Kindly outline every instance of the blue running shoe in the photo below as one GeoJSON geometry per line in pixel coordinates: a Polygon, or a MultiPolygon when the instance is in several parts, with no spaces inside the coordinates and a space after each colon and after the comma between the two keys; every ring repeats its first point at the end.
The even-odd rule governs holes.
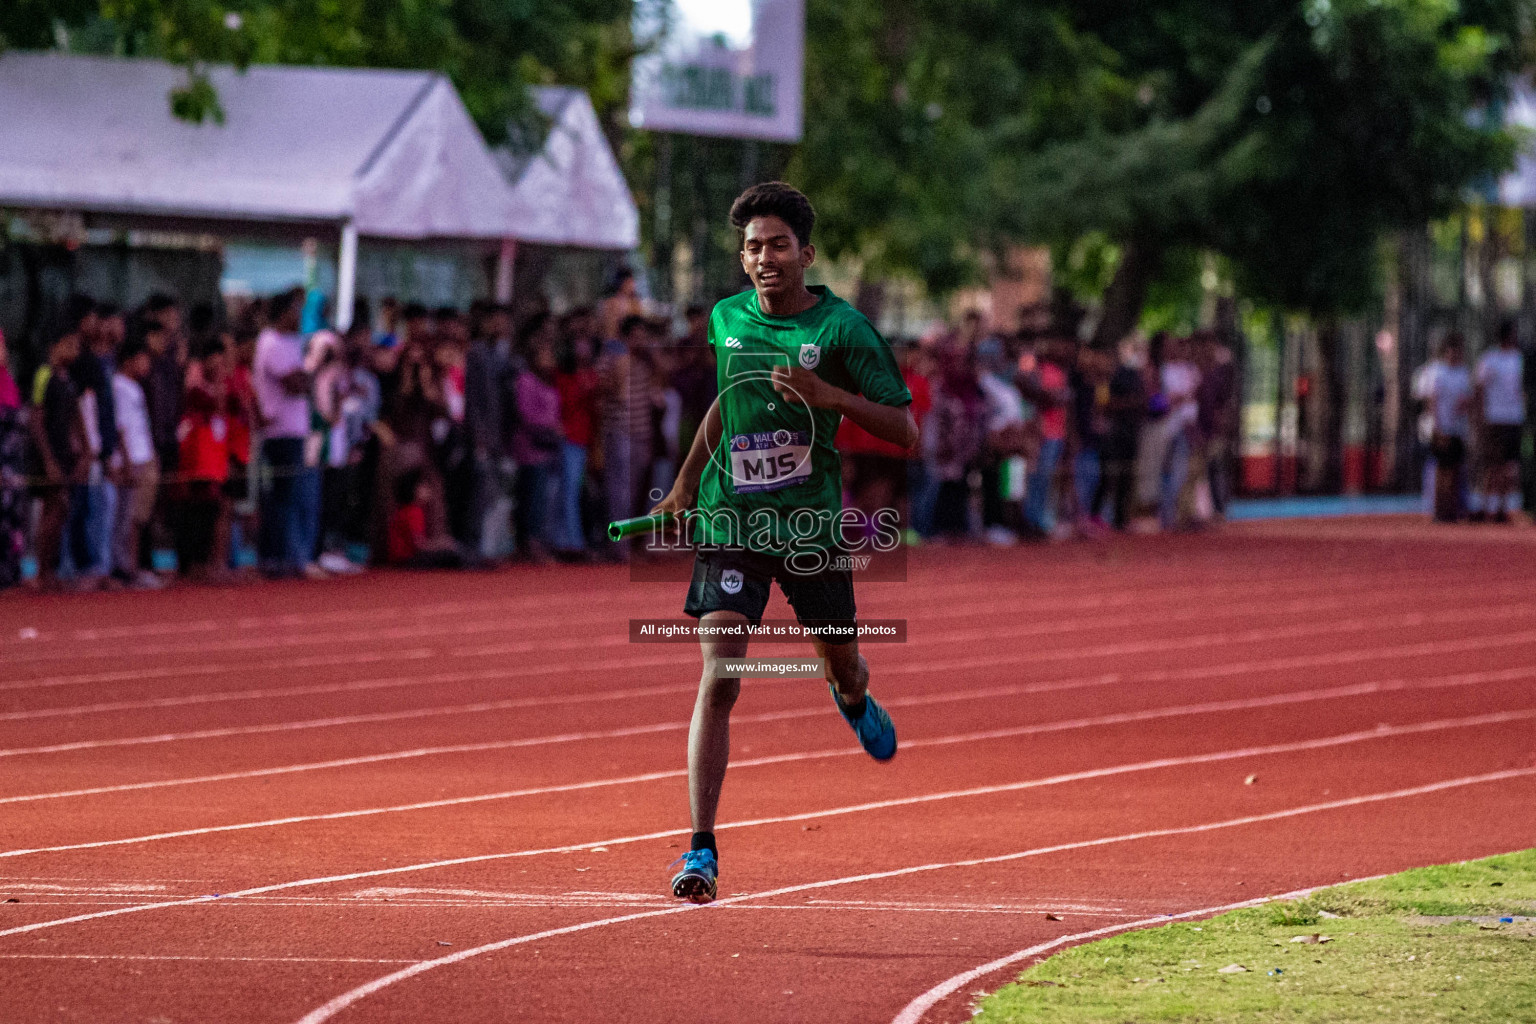
{"type": "Polygon", "coordinates": [[[828,684],[835,702],[841,714],[853,729],[864,750],[878,761],[886,761],[894,757],[897,749],[896,730],[888,714],[871,695],[866,693],[864,714],[856,720],[851,716],[838,697],[835,686],[828,684]]]}
{"type": "Polygon", "coordinates": [[[708,849],[690,851],[679,859],[684,867],[672,878],[672,891],[676,897],[698,904],[706,904],[716,899],[717,889],[718,863],[715,853],[708,849]]]}

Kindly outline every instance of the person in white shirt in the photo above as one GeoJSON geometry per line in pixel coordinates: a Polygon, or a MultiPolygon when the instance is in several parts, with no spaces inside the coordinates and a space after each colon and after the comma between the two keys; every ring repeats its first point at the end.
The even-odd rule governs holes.
{"type": "Polygon", "coordinates": [[[1425,515],[1432,515],[1434,511],[1436,464],[1433,456],[1434,416],[1432,405],[1435,378],[1445,364],[1438,353],[1414,372],[1411,382],[1411,396],[1419,413],[1416,424],[1418,441],[1425,454],[1422,473],[1422,507],[1425,515]]]}
{"type": "Polygon", "coordinates": [[[303,576],[314,552],[306,550],[306,533],[300,521],[300,475],[306,472],[304,446],[310,427],[310,377],[304,367],[303,339],[298,332],[304,296],[303,289],[295,288],[269,299],[267,327],[258,335],[252,370],[253,386],[262,435],[261,455],[267,469],[267,481],[261,494],[259,550],[262,570],[270,576],[303,576]]]}
{"type": "Polygon", "coordinates": [[[1462,517],[1462,479],[1468,444],[1471,436],[1472,378],[1463,358],[1464,342],[1460,333],[1452,332],[1443,342],[1441,367],[1434,376],[1430,404],[1434,419],[1433,451],[1436,464],[1436,486],[1435,519],[1442,522],[1454,522],[1462,517]]]}
{"type": "Polygon", "coordinates": [[[1024,525],[1024,488],[1026,469],[1022,453],[1025,446],[1027,417],[1025,400],[1009,374],[1010,366],[1000,338],[986,337],[977,346],[978,385],[984,398],[986,464],[983,469],[982,523],[987,541],[995,546],[1009,546],[1019,542],[1014,527],[1024,525]]]}
{"type": "Polygon", "coordinates": [[[1166,454],[1162,466],[1159,493],[1159,523],[1163,530],[1173,530],[1180,525],[1180,508],[1186,484],[1189,480],[1194,430],[1198,419],[1197,391],[1201,380],[1200,370],[1190,358],[1190,341],[1183,338],[1169,338],[1165,351],[1166,359],[1159,370],[1159,379],[1168,407],[1165,429],[1168,437],[1166,454]]]}
{"type": "Polygon", "coordinates": [[[159,469],[145,394],[140,382],[150,373],[152,356],[142,339],[126,343],[119,355],[118,368],[112,379],[115,421],[118,433],[118,446],[110,460],[110,467],[116,478],[118,497],[112,545],[112,574],[124,584],[141,589],[156,589],[163,585],[161,579],[148,569],[139,569],[139,553],[142,535],[153,514],[159,490],[159,469]]]}
{"type": "Polygon", "coordinates": [[[1491,518],[1494,522],[1505,523],[1520,503],[1519,483],[1521,443],[1526,414],[1524,388],[1524,359],[1519,347],[1517,325],[1511,320],[1500,325],[1497,347],[1483,354],[1477,362],[1475,378],[1481,421],[1480,443],[1482,467],[1481,487],[1472,496],[1472,520],[1476,522],[1491,518]]]}

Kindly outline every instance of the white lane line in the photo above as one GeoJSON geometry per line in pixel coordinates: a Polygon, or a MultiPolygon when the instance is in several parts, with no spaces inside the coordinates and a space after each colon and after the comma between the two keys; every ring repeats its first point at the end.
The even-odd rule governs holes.
{"type": "MultiPolygon", "coordinates": [[[[238,662],[206,667],[184,665],[162,668],[126,670],[47,677],[0,683],[0,689],[24,689],[176,676],[199,675],[216,670],[237,671],[242,667],[238,662]]],[[[1033,609],[1056,612],[1102,609],[1111,603],[1111,596],[1099,595],[1096,599],[1065,605],[1036,601],[1010,604],[1006,607],[986,604],[948,606],[924,619],[965,618],[981,611],[1009,610],[1022,612],[1033,609]]],[[[372,654],[319,660],[328,664],[345,664],[354,660],[360,663],[388,660],[386,655],[372,654]]],[[[490,653],[507,653],[506,644],[494,648],[480,649],[459,648],[450,653],[455,657],[478,657],[490,653]]],[[[1208,593],[1209,587],[1176,588],[1160,596],[1171,599],[1186,597],[1195,598],[1208,593]]],[[[558,672],[564,666],[545,666],[527,670],[509,672],[509,676],[558,672]]],[[[252,698],[270,696],[269,691],[232,691],[229,699],[242,699],[239,694],[248,693],[252,698]]],[[[268,667],[304,667],[311,659],[298,659],[297,663],[268,663],[268,667]]],[[[1255,594],[1267,590],[1281,590],[1276,586],[1254,588],[1255,594]]],[[[411,652],[424,658],[434,656],[432,651],[411,652]]],[[[1486,600],[1490,595],[1484,587],[1475,593],[1486,600]]],[[[117,710],[127,705],[104,706],[99,710],[117,710]]],[[[516,652],[526,652],[527,644],[517,645],[516,652]]],[[[208,694],[203,699],[220,699],[218,694],[208,694]]],[[[1307,610],[1312,606],[1302,601],[1299,609],[1307,610]]],[[[116,651],[119,656],[128,656],[124,651],[116,651]]],[[[311,692],[328,692],[321,687],[311,692]]],[[[144,706],[171,706],[163,703],[144,706]]]]}
{"type": "MultiPolygon", "coordinates": [[[[1033,663],[1045,661],[1072,661],[1139,653],[1205,649],[1236,644],[1302,638],[1399,626],[1405,627],[1468,621],[1484,622],[1536,613],[1536,603],[1493,608],[1467,608],[1433,614],[1412,613],[1400,616],[1346,619],[1306,625],[1206,634],[1160,640],[1113,644],[1059,651],[1034,651],[1028,658],[1033,663]]],[[[0,749],[0,757],[51,754],[85,750],[253,735],[520,709],[540,697],[421,708],[127,737],[102,738],[36,746],[0,749]]],[[[1006,630],[985,630],[970,634],[951,634],[941,642],[952,643],[1007,639],[1012,635],[1006,630]]]]}
{"type": "Polygon", "coordinates": [[[99,962],[116,961],[177,962],[341,964],[412,964],[420,961],[403,958],[287,957],[196,956],[105,954],[59,954],[7,953],[0,955],[0,960],[95,961],[99,962]]]}
{"type": "Polygon", "coordinates": [[[522,935],[421,962],[349,990],[301,1018],[296,1024],[321,1024],[356,1003],[384,989],[438,968],[522,944],[643,919],[688,912],[708,913],[712,907],[772,898],[789,894],[955,868],[985,866],[1052,854],[1149,839],[1196,834],[1435,793],[1464,787],[1536,775],[1535,767],[1465,777],[1382,793],[1378,793],[1195,825],[1151,830],[1042,847],[1001,855],[913,866],[779,888],[767,892],[727,898],[706,906],[689,905],[619,916],[522,935]]]}
{"type": "MultiPolygon", "coordinates": [[[[212,619],[149,623],[58,632],[44,632],[28,640],[29,644],[103,642],[144,637],[220,632],[236,629],[261,629],[345,624],[351,622],[373,624],[386,619],[519,611],[547,612],[552,601],[568,595],[548,594],[518,598],[446,602],[406,606],[388,606],[338,611],[305,611],[272,616],[244,616],[232,620],[212,619]]],[[[1281,590],[1290,582],[1251,586],[1251,574],[1232,573],[1230,579],[1215,577],[1195,588],[1168,587],[1161,580],[1137,588],[1115,587],[1131,601],[1141,596],[1189,590],[1242,593],[1281,590]]],[[[1087,591],[1090,600],[1102,600],[1105,580],[1094,579],[1031,589],[1036,595],[1047,594],[1041,601],[1056,602],[1075,600],[1075,595],[1087,591]]],[[[1377,582],[1376,586],[1400,588],[1416,581],[1439,581],[1444,575],[1419,569],[1404,569],[1383,573],[1390,583],[1377,582]]],[[[612,604],[624,607],[634,602],[630,596],[597,590],[582,595],[585,604],[612,604]]],[[[934,596],[975,593],[971,584],[940,584],[925,588],[934,596]]],[[[1312,574],[1296,583],[1311,583],[1321,578],[1356,581],[1357,574],[1343,569],[1312,574]]],[[[510,624],[517,625],[530,621],[525,616],[510,624]]]]}
{"type": "MultiPolygon", "coordinates": [[[[372,644],[405,640],[436,640],[521,629],[529,631],[531,639],[476,648],[459,645],[454,656],[471,657],[493,654],[538,653],[553,650],[581,650],[596,646],[629,645],[628,634],[550,640],[553,625],[566,627],[560,632],[570,633],[570,616],[510,622],[503,616],[489,619],[414,623],[383,628],[344,630],[325,633],[297,627],[290,633],[127,646],[119,643],[105,649],[83,650],[72,648],[12,647],[0,662],[10,668],[53,661],[111,657],[116,659],[216,652],[260,651],[272,648],[372,644]]],[[[972,606],[977,612],[989,607],[983,603],[972,606]]],[[[628,599],[618,610],[634,606],[628,599]]]]}
{"type": "Polygon", "coordinates": [[[236,672],[250,673],[279,672],[303,668],[331,667],[440,658],[440,653],[432,649],[416,648],[394,651],[331,655],[252,663],[236,662],[189,664],[140,669],[128,669],[25,679],[0,682],[0,691],[66,686],[139,681],[151,679],[213,675],[236,672]]]}
{"type": "MultiPolygon", "coordinates": [[[[344,906],[364,902],[412,903],[425,906],[578,905],[627,906],[633,905],[672,906],[673,897],[660,893],[594,892],[515,892],[492,890],[442,888],[373,887],[341,896],[281,897],[281,905],[298,906],[307,905],[344,906]]],[[[1133,913],[1124,908],[1061,902],[969,902],[953,900],[872,900],[810,899],[806,902],[784,905],[789,909],[853,909],[873,911],[891,910],[945,912],[971,912],[1052,913],[1089,916],[1134,917],[1133,913]]],[[[280,901],[264,897],[254,897],[234,904],[271,905],[280,901]]]]}
{"type": "MultiPolygon", "coordinates": [[[[331,611],[310,610],[267,616],[242,616],[225,619],[204,619],[133,624],[61,631],[46,631],[29,640],[29,644],[108,642],[152,636],[173,636],[206,633],[224,633],[233,629],[312,628],[318,625],[342,625],[353,622],[375,624],[381,621],[449,615],[549,610],[551,595],[370,607],[331,611]]],[[[595,596],[599,603],[620,603],[625,599],[609,593],[595,596]]]]}
{"type": "MultiPolygon", "coordinates": [[[[430,677],[408,676],[302,687],[238,690],[68,707],[0,713],[0,721],[147,708],[161,708],[226,701],[295,696],[453,682],[470,682],[555,674],[570,671],[567,663],[460,673],[441,673],[430,677]]],[[[23,689],[92,683],[127,681],[176,675],[199,675],[215,671],[242,671],[240,662],[206,667],[193,666],[70,675],[0,683],[0,689],[23,689]]],[[[409,651],[412,658],[440,657],[446,653],[455,659],[554,650],[561,645],[538,642],[523,642],[480,649],[459,648],[449,652],[409,651]]],[[[650,667],[695,662],[698,655],[693,645],[678,644],[671,656],[613,662],[583,662],[587,669],[650,667]]],[[[1166,614],[1153,617],[1056,626],[1045,624],[1022,628],[1018,636],[1088,628],[1172,621],[1166,614]]],[[[277,662],[251,666],[252,670],[391,660],[389,655],[373,654],[354,658],[347,656],[277,662]]],[[[925,622],[970,618],[982,611],[1024,610],[1024,605],[1015,607],[984,603],[948,607],[925,617],[925,622]]],[[[629,644],[628,637],[610,636],[597,643],[585,639],[565,640],[563,649],[589,649],[595,646],[616,647],[629,644]]],[[[1300,601],[1277,612],[1317,610],[1316,601],[1300,601]]],[[[944,641],[943,630],[923,637],[929,643],[944,641]]],[[[1478,590],[1478,597],[1489,598],[1487,590],[1478,590]]],[[[1253,611],[1263,613],[1267,607],[1258,605],[1253,611]]]]}
{"type": "Polygon", "coordinates": [[[1026,959],[1032,958],[1062,947],[1127,931],[1158,926],[1182,919],[1201,918],[1278,901],[1302,899],[1324,887],[1318,886],[1280,894],[1173,914],[1153,916],[1062,936],[1018,951],[957,975],[935,986],[912,1001],[893,1019],[892,1024],[917,1024],[932,1007],[968,984],[1026,959]]]}
{"type": "MultiPolygon", "coordinates": [[[[303,896],[257,896],[217,904],[228,909],[284,907],[297,908],[378,907],[416,907],[494,910],[515,907],[574,909],[586,908],[659,907],[676,905],[672,897],[661,893],[587,892],[510,892],[486,890],[394,887],[378,887],[341,895],[303,896]]],[[[1131,918],[1136,914],[1122,907],[1103,907],[1056,902],[968,902],[945,899],[913,900],[852,900],[807,898],[805,902],[744,906],[737,909],[766,910],[820,910],[870,912],[1028,914],[1052,913],[1070,917],[1131,918]]],[[[73,901],[28,899],[27,906],[127,905],[131,902],[120,894],[104,893],[92,900],[89,893],[78,893],[73,901]]]]}
{"type": "MultiPolygon", "coordinates": [[[[367,679],[331,684],[216,692],[76,706],[35,709],[0,713],[0,721],[14,721],[135,710],[163,709],[255,700],[263,700],[465,683],[506,681],[536,676],[570,674],[571,666],[565,663],[521,669],[500,669],[367,679]]],[[[640,658],[608,662],[582,662],[582,670],[592,672],[619,671],[637,668],[693,666],[698,660],[697,653],[691,652],[664,657],[640,658]]],[[[634,688],[593,693],[566,693],[524,698],[529,701],[555,705],[626,696],[650,696],[678,692],[679,686],[634,688]]],[[[696,684],[684,688],[692,691],[696,684]]]]}
{"type": "MultiPolygon", "coordinates": [[[[815,911],[845,914],[858,913],[957,914],[961,915],[1034,916],[1049,912],[1062,917],[1100,918],[1127,918],[1127,913],[1084,911],[1065,913],[1038,908],[1015,908],[987,906],[953,908],[897,905],[881,907],[824,901],[813,903],[732,905],[731,911],[815,911]]],[[[557,900],[497,901],[416,900],[408,898],[396,898],[367,906],[378,908],[417,908],[467,910],[494,910],[527,908],[573,910],[582,909],[617,909],[629,907],[657,906],[660,901],[561,901],[557,900]]],[[[277,908],[304,909],[357,907],[357,901],[248,898],[218,905],[231,911],[242,909],[259,910],[277,908]]],[[[103,900],[29,901],[28,906],[105,906],[124,901],[103,900]]]]}
{"type": "MultiPolygon", "coordinates": [[[[1179,756],[1061,774],[1039,779],[863,803],[833,809],[742,821],[717,826],[717,830],[777,824],[1032,789],[1168,768],[1322,749],[1367,741],[1460,728],[1471,728],[1536,719],[1536,708],[1397,726],[1382,725],[1373,729],[1321,738],[1195,755],[1179,756]]],[[[634,776],[385,807],[268,820],[58,846],[0,852],[0,858],[111,847],[317,821],[339,820],[539,795],[592,789],[685,776],[685,771],[675,770],[634,776]]],[[[731,767],[749,767],[850,755],[853,751],[841,750],[778,755],[744,761],[731,767]]],[[[908,747],[972,742],[1015,733],[997,731],[916,741],[908,747]]],[[[675,833],[655,833],[573,846],[568,849],[589,849],[593,846],[618,845],[675,833]]],[[[1082,718],[1069,727],[1077,728],[1094,721],[1082,718]]],[[[565,847],[535,852],[563,852],[565,847]]],[[[528,855],[523,853],[487,857],[528,855]]]]}
{"type": "MultiPolygon", "coordinates": [[[[1427,657],[1467,651],[1536,644],[1536,631],[1525,633],[1359,649],[1338,653],[1245,661],[1127,675],[1111,674],[995,687],[943,694],[885,698],[885,703],[897,707],[977,699],[993,699],[1134,683],[1185,681],[1239,674],[1330,666],[1401,657],[1427,657]]],[[[5,797],[0,797],[0,805],[256,778],[425,757],[500,750],[525,741],[505,740],[418,748],[259,769],[5,797]]],[[[947,661],[942,663],[910,663],[880,669],[880,676],[956,671],[1029,662],[1029,655],[947,661]]],[[[617,690],[571,696],[574,702],[614,699],[634,692],[617,690]]],[[[1514,669],[1515,675],[1474,673],[1475,681],[1507,681],[1522,678],[1524,670],[1514,669]]],[[[695,683],[678,686],[647,688],[656,694],[694,692],[695,683]]],[[[1449,676],[1442,679],[1459,680],[1462,676],[1449,676]]]]}
{"type": "MultiPolygon", "coordinates": [[[[1222,632],[1200,635],[1051,650],[1037,650],[1032,653],[1032,662],[1051,661],[1072,661],[1129,655],[1203,649],[1213,647],[1385,629],[1513,619],[1530,619],[1536,612],[1536,603],[1527,603],[1485,609],[1467,608],[1442,612],[1418,613],[1336,620],[1322,624],[1304,624],[1222,632]]],[[[989,642],[1013,637],[1012,630],[979,629],[968,633],[952,633],[945,636],[944,643],[989,642]]]]}
{"type": "MultiPolygon", "coordinates": [[[[465,683],[490,682],[570,672],[568,663],[540,666],[387,677],[322,684],[221,691],[0,712],[0,721],[22,721],[128,711],[176,708],[255,700],[266,700],[465,683]]],[[[1009,630],[1007,636],[1017,639],[1078,631],[1115,629],[1187,621],[1208,622],[1212,612],[1205,608],[1159,612],[1151,615],[1036,624],[1009,630]]],[[[1329,601],[1310,599],[1282,605],[1224,606],[1220,614],[1249,617],[1276,616],[1338,608],[1356,609],[1370,598],[1362,597],[1329,601]]],[[[583,662],[583,671],[688,665],[697,662],[697,654],[691,649],[668,656],[610,661],[583,662]]],[[[993,603],[951,608],[925,617],[925,622],[957,618],[970,619],[979,611],[999,612],[1019,609],[993,603]]],[[[546,697],[549,704],[572,703],[627,694],[625,690],[590,694],[568,693],[546,697]]],[[[631,691],[642,697],[678,691],[678,687],[631,691]]],[[[925,643],[944,643],[946,634],[942,632],[923,637],[925,643]]],[[[1485,600],[1496,597],[1481,589],[1477,595],[1485,600]]]]}
{"type": "MultiPolygon", "coordinates": [[[[354,622],[368,624],[409,617],[423,619],[435,616],[459,616],[484,613],[528,611],[547,611],[550,604],[549,596],[508,598],[402,606],[389,606],[331,611],[304,611],[272,616],[244,616],[233,619],[206,619],[181,622],[163,622],[74,630],[68,633],[42,634],[33,642],[107,642],[144,637],[216,632],[221,633],[232,629],[313,628],[319,625],[343,625],[354,622]]],[[[598,597],[598,602],[619,604],[629,599],[609,594],[598,597]]]]}
{"type": "MultiPolygon", "coordinates": [[[[1423,641],[1404,645],[1353,648],[1346,651],[1227,662],[1211,665],[1096,677],[1111,682],[1140,683],[1195,680],[1237,674],[1335,666],[1391,658],[1428,657],[1470,651],[1482,651],[1536,643],[1536,630],[1508,634],[1465,637],[1454,640],[1423,641]]],[[[938,672],[947,674],[972,669],[1031,663],[1036,659],[1033,654],[958,659],[952,658],[924,663],[911,663],[879,668],[877,675],[938,672]]]]}
{"type": "MultiPolygon", "coordinates": [[[[1026,903],[962,902],[953,900],[825,899],[806,898],[810,905],[844,906],[879,909],[888,907],[958,909],[999,909],[1009,906],[1013,909],[1044,912],[1117,914],[1129,917],[1136,916],[1128,908],[1056,900],[1043,902],[1037,898],[1026,903]]],[[[587,898],[601,900],[625,900],[672,906],[673,897],[653,891],[641,893],[602,890],[528,893],[496,890],[390,887],[375,887],[356,891],[340,899],[363,899],[392,898],[403,895],[419,894],[520,899],[559,898],[587,898]]],[[[336,902],[334,897],[289,898],[330,902],[336,902]]]]}
{"type": "Polygon", "coordinates": [[[98,881],[72,885],[57,883],[25,881],[15,882],[0,880],[0,891],[7,894],[22,893],[117,895],[128,893],[165,893],[171,888],[165,884],[130,882],[119,883],[98,881]]]}
{"type": "MultiPolygon", "coordinates": [[[[92,651],[62,650],[13,653],[4,660],[8,667],[50,661],[101,658],[145,657],[216,652],[261,651],[266,649],[352,644],[378,644],[408,640],[429,640],[458,638],[507,629],[506,619],[433,623],[363,631],[322,633],[297,630],[292,633],[221,640],[139,646],[120,651],[111,648],[92,651]]],[[[585,640],[549,641],[533,645],[535,650],[564,649],[561,645],[602,644],[606,638],[593,638],[585,640]]],[[[624,635],[618,642],[627,643],[629,639],[624,635]]]]}
{"type": "MultiPolygon", "coordinates": [[[[235,701],[305,696],[451,683],[489,681],[569,672],[568,663],[550,665],[416,676],[400,676],[297,687],[245,689],[71,706],[23,710],[0,713],[0,721],[21,720],[142,709],[157,709],[235,701]]],[[[583,668],[591,671],[697,663],[697,653],[692,645],[680,645],[671,656],[608,662],[583,662],[583,668]]],[[[984,603],[938,611],[925,617],[925,622],[945,619],[968,618],[981,611],[1018,610],[984,603]]],[[[1133,620],[1101,620],[1088,625],[1068,625],[1070,630],[1173,621],[1166,614],[1148,618],[1144,616],[1133,620]]],[[[517,644],[515,650],[504,645],[492,651],[455,651],[455,658],[481,654],[529,653],[529,648],[550,649],[548,645],[517,644]]],[[[107,681],[106,677],[128,673],[100,673],[60,678],[71,683],[79,681],[107,681]]],[[[1302,601],[1277,612],[1318,610],[1316,601],[1302,601]]],[[[34,680],[0,684],[0,688],[24,688],[34,684],[34,680]]],[[[606,637],[609,647],[628,642],[627,638],[606,637]]],[[[925,638],[930,642],[942,642],[942,631],[925,638]]],[[[1021,631],[1020,636],[1034,635],[1040,626],[1021,631]]],[[[170,671],[195,675],[184,666],[170,671]]],[[[568,695],[567,700],[586,699],[581,695],[568,695]]],[[[386,660],[388,656],[374,655],[372,661],[386,660]]],[[[222,667],[232,671],[241,668],[236,664],[222,667]]],[[[52,681],[35,685],[55,685],[52,681]]],[[[1202,611],[1197,619],[1206,617],[1202,611]]]]}
{"type": "MultiPolygon", "coordinates": [[[[945,605],[925,619],[964,618],[982,611],[1038,611],[1055,612],[1078,610],[1087,611],[1131,603],[1147,594],[1157,593],[1160,598],[1188,597],[1201,611],[1167,612],[1155,621],[1174,621],[1181,617],[1198,621],[1212,605],[1225,609],[1229,603],[1215,599],[1223,590],[1249,597],[1269,592],[1294,593],[1287,585],[1267,584],[1253,587],[1224,587],[1198,586],[1108,596],[1099,594],[1084,600],[1067,603],[1034,599],[1000,606],[995,604],[945,605]],[[1167,620],[1167,615],[1175,615],[1175,620],[1167,620]],[[1203,602],[1194,599],[1207,596],[1203,602]]],[[[104,681],[121,681],[185,675],[197,675],[221,669],[239,670],[240,664],[218,666],[179,666],[63,676],[42,676],[0,684],[0,689],[19,689],[104,681]]],[[[525,641],[509,645],[505,643],[478,648],[461,647],[445,652],[428,652],[428,656],[449,656],[457,658],[473,658],[501,654],[534,653],[554,649],[550,643],[538,641],[525,641]]],[[[1377,598],[1390,601],[1399,599],[1395,590],[1377,585],[1357,595],[1359,599],[1353,602],[1339,598],[1339,588],[1317,587],[1310,592],[1326,594],[1337,599],[1345,606],[1377,598]]],[[[1059,628],[1046,623],[1036,627],[1038,634],[1027,629],[1022,635],[1048,635],[1054,633],[1111,626],[1115,623],[1102,620],[1059,628]]],[[[1527,591],[1524,587],[1493,591],[1485,587],[1467,593],[1478,597],[1521,596],[1527,591]]],[[[313,639],[317,642],[351,642],[376,636],[371,634],[333,634],[313,639]]],[[[330,664],[365,663],[382,659],[380,655],[337,656],[326,661],[330,664]]],[[[36,660],[96,656],[72,650],[51,655],[40,655],[36,660]]],[[[165,649],[123,651],[118,644],[110,653],[120,658],[130,654],[165,653],[165,649]]],[[[182,648],[189,653],[211,649],[206,643],[182,648]]],[[[1302,610],[1316,607],[1316,603],[1297,600],[1302,610]]],[[[606,638],[608,646],[616,646],[628,639],[606,638]]],[[[530,622],[522,620],[514,624],[519,630],[529,628],[530,622]]],[[[592,646],[584,641],[570,641],[587,646],[592,646]]]]}
{"type": "MultiPolygon", "coordinates": [[[[1374,590],[1338,598],[1335,591],[1327,591],[1328,597],[1310,596],[1281,604],[1271,600],[1257,603],[1212,605],[1207,602],[1190,601],[1193,607],[1182,608],[1172,607],[1116,617],[1078,617],[1027,622],[1004,629],[923,631],[914,638],[925,644],[971,642],[979,637],[1019,639],[1061,636],[1074,633],[1153,626],[1163,627],[1182,622],[1208,623],[1211,619],[1228,617],[1246,619],[1279,617],[1305,612],[1325,612],[1331,610],[1356,610],[1372,604],[1402,602],[1406,599],[1398,592],[1374,590]]],[[[946,620],[973,620],[980,614],[1022,613],[1040,606],[1038,601],[1011,602],[981,601],[968,604],[947,604],[924,612],[920,625],[946,620]]],[[[545,647],[537,640],[463,649],[463,656],[489,656],[540,652],[545,647]]],[[[1486,588],[1467,588],[1461,606],[1472,597],[1485,601],[1529,596],[1529,586],[1489,592],[1486,588]]],[[[1527,612],[1536,612],[1536,604],[1526,604],[1527,612]]]]}

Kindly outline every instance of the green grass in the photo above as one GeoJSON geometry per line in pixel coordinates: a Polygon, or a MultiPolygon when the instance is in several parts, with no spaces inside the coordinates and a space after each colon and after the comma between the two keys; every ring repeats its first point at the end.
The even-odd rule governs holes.
{"type": "Polygon", "coordinates": [[[1208,921],[1181,922],[1113,937],[1071,949],[1025,971],[1016,982],[980,1002],[979,1024],[1153,1024],[1159,1022],[1246,1024],[1404,1024],[1442,1020],[1481,1024],[1536,1020],[1536,853],[1532,850],[1468,863],[1419,869],[1381,879],[1320,890],[1304,901],[1260,906],[1228,913],[1208,921]],[[1292,943],[1294,937],[1317,935],[1332,939],[1318,944],[1292,943]],[[1233,964],[1247,968],[1245,973],[1218,973],[1233,964]]]}

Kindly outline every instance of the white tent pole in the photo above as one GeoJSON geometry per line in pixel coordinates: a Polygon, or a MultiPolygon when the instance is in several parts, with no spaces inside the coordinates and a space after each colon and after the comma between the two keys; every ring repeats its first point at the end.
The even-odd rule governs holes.
{"type": "Polygon", "coordinates": [[[517,247],[517,240],[512,238],[503,238],[501,244],[497,264],[494,291],[494,302],[503,305],[511,304],[513,296],[515,262],[517,247]]]}
{"type": "Polygon", "coordinates": [[[337,296],[334,320],[338,332],[346,332],[352,325],[355,297],[358,235],[355,221],[349,220],[342,225],[338,263],[337,296]]]}

